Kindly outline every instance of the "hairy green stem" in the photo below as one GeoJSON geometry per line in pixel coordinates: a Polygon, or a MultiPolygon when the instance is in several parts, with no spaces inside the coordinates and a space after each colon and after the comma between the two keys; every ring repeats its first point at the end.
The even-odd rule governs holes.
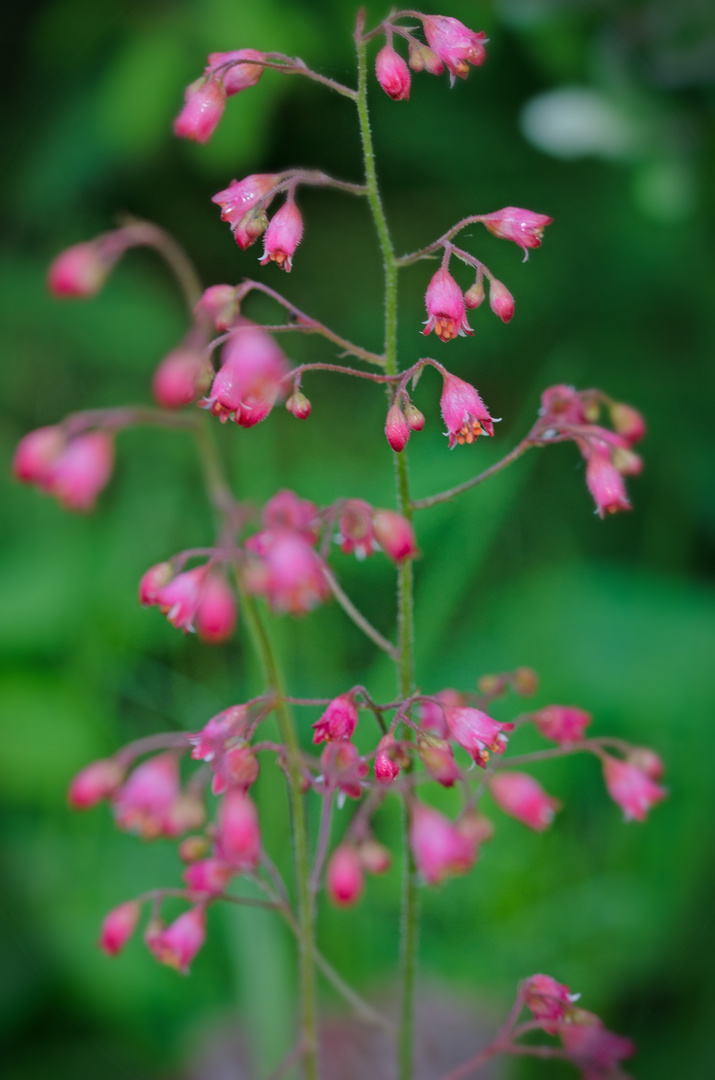
{"type": "MultiPolygon", "coordinates": [[[[367,67],[366,44],[359,27],[355,37],[358,60],[358,80],[357,105],[364,159],[367,195],[378,236],[383,259],[385,286],[385,324],[384,365],[387,375],[397,375],[397,287],[398,267],[379,193],[367,101],[367,67]]],[[[419,920],[416,872],[409,844],[409,817],[406,804],[403,811],[403,881],[401,915],[401,943],[400,958],[402,989],[401,1015],[398,1037],[398,1080],[411,1080],[413,1072],[414,996],[419,920]]],[[[413,687],[413,577],[411,560],[405,560],[398,569],[398,656],[396,660],[400,697],[408,697],[413,687]]],[[[404,451],[395,455],[398,509],[408,519],[412,516],[407,461],[404,451]]]]}

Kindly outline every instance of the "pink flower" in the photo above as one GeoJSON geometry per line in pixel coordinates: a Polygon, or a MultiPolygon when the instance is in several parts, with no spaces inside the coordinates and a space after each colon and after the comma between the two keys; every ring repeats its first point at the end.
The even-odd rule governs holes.
{"type": "Polygon", "coordinates": [[[568,986],[559,983],[549,975],[537,974],[530,977],[525,981],[522,992],[525,1006],[532,1012],[535,1019],[542,1022],[543,1030],[550,1034],[556,1034],[560,1029],[559,1024],[567,1018],[578,995],[572,995],[568,986]]]}
{"type": "Polygon", "coordinates": [[[463,873],[473,862],[473,846],[445,816],[423,803],[415,802],[411,808],[410,835],[410,845],[420,874],[430,884],[437,884],[450,874],[463,873]]]}
{"type": "Polygon", "coordinates": [[[307,419],[311,412],[312,408],[311,402],[302,391],[295,389],[286,402],[286,409],[293,414],[295,418],[300,420],[307,419]]]}
{"type": "Polygon", "coordinates": [[[495,279],[491,279],[489,294],[490,306],[492,310],[504,323],[508,323],[514,315],[514,299],[512,295],[503,283],[495,279]]]}
{"type": "Polygon", "coordinates": [[[408,442],[411,432],[411,428],[409,423],[399,404],[395,403],[389,408],[386,419],[385,430],[385,434],[388,442],[391,448],[398,453],[402,451],[408,442]]]}
{"type": "Polygon", "coordinates": [[[14,476],[21,482],[33,484],[45,489],[49,488],[55,464],[66,446],[66,439],[61,429],[57,426],[48,426],[31,431],[21,439],[15,451],[12,467],[14,476]]]}
{"type": "Polygon", "coordinates": [[[56,297],[88,298],[98,294],[122,251],[110,254],[106,246],[97,241],[78,243],[66,249],[55,258],[49,268],[47,281],[49,292],[56,297]]]}
{"type": "Polygon", "coordinates": [[[201,588],[199,599],[195,614],[196,631],[201,640],[210,644],[218,644],[230,639],[236,626],[237,610],[233,593],[222,572],[211,570],[207,575],[201,588]]]}
{"type": "Polygon", "coordinates": [[[264,419],[271,410],[281,391],[281,382],[288,370],[285,356],[275,340],[256,325],[243,321],[235,326],[235,332],[224,347],[221,366],[214,378],[209,395],[199,403],[202,407],[207,408],[224,422],[231,416],[241,426],[250,427],[264,419]]]}
{"type": "Polygon", "coordinates": [[[133,900],[120,905],[108,913],[102,924],[99,943],[100,948],[111,957],[119,954],[136,929],[140,913],[140,905],[133,900]]]}
{"type": "Polygon", "coordinates": [[[160,962],[175,969],[183,974],[188,974],[190,964],[205,941],[206,931],[206,921],[204,906],[196,906],[181,915],[164,930],[151,936],[147,941],[153,953],[160,962]]]}
{"type": "Polygon", "coordinates": [[[194,893],[215,896],[224,892],[235,873],[235,869],[215,856],[194,862],[184,871],[183,879],[194,893]]]}
{"type": "Polygon", "coordinates": [[[213,794],[217,795],[221,794],[231,787],[238,788],[246,792],[259,776],[259,765],[257,757],[249,746],[235,745],[223,751],[214,762],[214,773],[211,789],[213,794]]]}
{"type": "Polygon", "coordinates": [[[580,425],[588,422],[586,403],[581,395],[573,387],[561,384],[548,388],[542,393],[540,415],[546,420],[557,426],[565,424],[570,425],[580,425]]]}
{"type": "Polygon", "coordinates": [[[535,779],[528,774],[519,772],[505,772],[499,771],[490,779],[489,788],[493,798],[502,811],[520,821],[535,831],[543,831],[552,823],[555,812],[560,806],[559,801],[549,796],[535,779]]]}
{"type": "Polygon", "coordinates": [[[443,418],[448,430],[450,450],[456,444],[471,444],[482,434],[494,436],[493,421],[478,392],[472,385],[452,374],[445,374],[440,404],[443,418]]]}
{"type": "Polygon", "coordinates": [[[439,16],[427,16],[422,19],[425,36],[430,47],[447,67],[450,73],[452,86],[456,76],[466,79],[469,69],[468,64],[479,66],[484,62],[486,37],[483,32],[473,32],[455,18],[439,16]]]}
{"type": "Polygon", "coordinates": [[[610,452],[605,444],[592,444],[588,456],[586,471],[587,485],[595,501],[598,515],[602,518],[608,513],[630,510],[630,506],[621,474],[612,462],[610,452]]]}
{"type": "Polygon", "coordinates": [[[425,301],[428,317],[423,335],[428,335],[433,329],[442,342],[447,342],[459,335],[473,334],[467,320],[464,297],[460,288],[447,269],[441,268],[433,275],[426,292],[425,301]]]}
{"type": "Polygon", "coordinates": [[[507,746],[507,737],[504,733],[512,730],[514,725],[510,723],[501,723],[494,720],[485,713],[477,709],[469,707],[447,707],[445,709],[445,719],[451,736],[472,758],[479,766],[485,768],[489,760],[491,753],[502,754],[507,746]]]}
{"type": "Polygon", "coordinates": [[[187,88],[184,106],[174,122],[173,128],[175,135],[201,143],[206,143],[213,133],[221,118],[226,104],[226,92],[221,81],[210,77],[197,80],[187,88]]]}
{"type": "Polygon", "coordinates": [[[418,554],[414,533],[411,523],[397,512],[385,509],[376,511],[373,516],[374,536],[386,555],[396,563],[400,563],[408,559],[415,558],[418,554]]]}
{"type": "Polygon", "coordinates": [[[227,863],[240,872],[253,872],[260,862],[261,842],[257,811],[255,805],[248,795],[238,789],[231,789],[224,795],[219,809],[216,836],[217,853],[227,863]]]}
{"type": "Polygon", "coordinates": [[[224,332],[232,325],[238,315],[239,307],[235,287],[230,285],[215,285],[206,289],[195,306],[193,313],[198,320],[205,320],[212,324],[217,331],[224,332]]]}
{"type": "Polygon", "coordinates": [[[378,53],[376,59],[376,75],[381,88],[394,100],[408,100],[409,96],[411,78],[408,66],[390,44],[386,44],[378,53]]]}
{"type": "MultiPolygon", "coordinates": [[[[227,96],[232,96],[241,91],[257,84],[264,70],[263,65],[241,62],[223,71],[219,77],[227,96]]],[[[216,69],[232,61],[264,60],[266,55],[253,49],[243,49],[224,53],[216,52],[209,54],[205,75],[216,73],[216,69]]]]}
{"type": "Polygon", "coordinates": [[[259,563],[253,567],[253,574],[249,571],[246,584],[250,590],[265,595],[273,610],[296,615],[306,613],[329,598],[330,592],[323,571],[324,563],[314,550],[312,544],[299,534],[284,530],[275,535],[262,551],[259,563]]]}
{"type": "Polygon", "coordinates": [[[193,632],[195,628],[194,623],[209,565],[203,565],[178,574],[156,594],[156,602],[160,610],[172,625],[187,632],[193,632]]]}
{"type": "Polygon", "coordinates": [[[92,762],[79,772],[71,782],[68,793],[68,800],[71,807],[78,810],[88,809],[96,805],[103,800],[112,796],[121,784],[124,778],[125,770],[115,759],[109,758],[92,762]]]}
{"type": "Polygon", "coordinates": [[[264,237],[264,252],[260,261],[262,266],[270,261],[274,261],[278,267],[289,272],[292,268],[292,257],[302,237],[303,231],[303,224],[302,217],[293,199],[290,197],[271,219],[264,237]]]}
{"type": "Polygon", "coordinates": [[[139,603],[145,606],[157,605],[160,591],[172,580],[174,574],[171,562],[163,562],[149,568],[142,577],[139,584],[139,603]]]}
{"type": "Polygon", "coordinates": [[[114,816],[120,829],[137,833],[145,838],[153,838],[162,835],[170,835],[174,833],[172,818],[173,809],[180,796],[179,770],[175,753],[164,753],[152,757],[135,768],[127,780],[113,797],[114,816]]]}
{"type": "Polygon", "coordinates": [[[545,738],[550,739],[562,745],[566,745],[580,741],[584,736],[585,729],[592,722],[592,716],[587,712],[576,707],[553,705],[542,708],[532,715],[532,719],[537,729],[545,738]]]}
{"type": "Polygon", "coordinates": [[[374,764],[375,777],[378,782],[387,784],[392,782],[400,773],[401,765],[395,758],[401,755],[395,751],[399,749],[394,736],[388,733],[381,738],[377,746],[377,751],[374,764]]]}
{"type": "Polygon", "coordinates": [[[314,731],[313,743],[318,744],[322,742],[341,740],[346,741],[351,739],[358,721],[358,713],[354,701],[353,693],[349,692],[339,696],[332,700],[318,721],[313,724],[314,731]]]}
{"type": "Polygon", "coordinates": [[[341,844],[333,851],[328,864],[326,874],[326,887],[329,898],[338,906],[349,906],[356,903],[361,897],[364,885],[363,872],[359,856],[354,847],[348,844],[341,844]]]}
{"type": "Polygon", "coordinates": [[[418,750],[419,756],[430,776],[444,787],[452,787],[461,774],[448,742],[435,736],[418,736],[418,750]]]}
{"type": "Polygon", "coordinates": [[[604,778],[609,795],[623,810],[626,821],[635,820],[644,821],[650,809],[667,795],[666,790],[655,782],[649,775],[635,764],[606,755],[603,761],[604,778]]]}
{"type": "Polygon", "coordinates": [[[423,729],[445,739],[449,737],[449,731],[446,720],[443,706],[458,707],[462,706],[464,702],[462,694],[455,690],[449,688],[430,696],[435,700],[421,700],[417,707],[417,716],[423,729]]]}
{"type": "Polygon", "coordinates": [[[580,1008],[572,1010],[571,1022],[560,1027],[559,1034],[569,1059],[581,1069],[582,1080],[628,1080],[618,1068],[618,1063],[633,1056],[635,1052],[635,1044],[630,1040],[607,1030],[596,1015],[580,1008]]]}
{"type": "Polygon", "coordinates": [[[110,479],[114,461],[114,446],[112,437],[104,431],[95,431],[73,437],[55,461],[46,483],[47,488],[66,509],[87,512],[93,508],[98,495],[110,479]]]}
{"type": "Polygon", "coordinates": [[[339,788],[346,796],[357,799],[362,795],[362,779],[367,775],[368,769],[367,765],[360,757],[359,752],[352,742],[340,740],[329,741],[322,752],[320,760],[326,784],[339,788]]]}
{"type": "Polygon", "coordinates": [[[506,207],[501,210],[484,216],[481,220],[488,230],[497,237],[510,240],[518,244],[524,251],[526,257],[528,248],[538,248],[542,242],[544,228],[554,221],[551,217],[515,207],[506,207]]]}
{"type": "Polygon", "coordinates": [[[317,505],[311,501],[299,498],[294,492],[287,489],[282,489],[266,502],[262,514],[262,522],[266,530],[289,530],[300,534],[312,542],[317,541],[319,522],[317,505]]]}
{"type": "Polygon", "coordinates": [[[213,761],[222,751],[227,739],[241,735],[245,727],[248,715],[247,705],[239,704],[231,707],[211,718],[200,732],[189,736],[189,741],[193,746],[191,756],[193,760],[213,761]]]}
{"type": "Polygon", "coordinates": [[[352,499],[345,502],[339,520],[339,534],[336,538],[342,552],[348,554],[353,552],[360,561],[373,553],[377,547],[372,518],[372,508],[365,500],[352,499]]]}
{"type": "Polygon", "coordinates": [[[231,225],[237,243],[244,250],[253,244],[266,228],[261,221],[255,219],[254,212],[260,203],[265,212],[273,198],[270,193],[277,183],[277,177],[273,174],[252,174],[240,181],[233,180],[227,189],[223,190],[212,197],[212,201],[221,206],[222,210],[221,218],[231,225]]]}
{"type": "Polygon", "coordinates": [[[624,437],[630,446],[641,440],[646,432],[645,420],[640,412],[627,404],[615,402],[610,408],[610,416],[616,433],[624,437]]]}
{"type": "Polygon", "coordinates": [[[184,347],[179,347],[165,356],[156,370],[152,382],[152,391],[155,399],[160,406],[170,409],[179,409],[195,400],[198,396],[208,390],[214,373],[212,365],[201,350],[184,347]]]}

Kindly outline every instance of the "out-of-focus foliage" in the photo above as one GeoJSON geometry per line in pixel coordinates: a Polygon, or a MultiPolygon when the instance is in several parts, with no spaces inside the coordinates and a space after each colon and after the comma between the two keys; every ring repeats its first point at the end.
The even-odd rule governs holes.
{"type": "MultiPolygon", "coordinates": [[[[402,362],[429,352],[478,385],[493,414],[504,418],[493,444],[447,453],[438,413],[438,383],[427,371],[415,396],[429,423],[409,444],[416,497],[462,481],[504,452],[531,423],[542,387],[555,382],[598,387],[643,409],[649,423],[645,474],[630,483],[634,512],[601,523],[594,515],[574,447],[534,452],[489,486],[419,516],[416,646],[420,686],[472,688],[479,674],[529,663],[543,678],[538,702],[576,702],[596,714],[595,730],[654,745],[668,760],[671,797],[644,827],[622,824],[591,759],[543,764],[538,777],[566,804],[552,831],[540,837],[499,816],[497,837],[472,875],[423,894],[422,977],[448,980],[462,995],[506,1007],[519,976],[545,970],[584,993],[584,1003],[641,1044],[633,1075],[647,1080],[712,1072],[713,938],[710,899],[715,869],[708,811],[715,756],[712,680],[715,602],[710,571],[715,521],[710,444],[712,378],[714,10],[704,1],[455,0],[443,9],[490,36],[489,63],[451,91],[443,80],[415,76],[410,103],[393,103],[372,86],[373,124],[385,201],[401,250],[428,242],[461,216],[513,204],[553,215],[544,247],[522,266],[517,248],[476,231],[467,243],[517,295],[517,316],[508,328],[484,310],[474,314],[475,337],[448,346],[418,338],[429,263],[405,271],[400,300],[402,362]]],[[[105,810],[70,816],[63,793],[73,770],[133,737],[173,726],[190,729],[259,686],[244,642],[209,650],[136,605],[135,585],[144,568],[181,548],[212,541],[210,521],[191,449],[183,435],[142,430],[121,435],[116,477],[91,518],[76,518],[6,479],[12,447],[24,432],[79,408],[149,400],[150,372],[183,331],[184,316],[170,279],[147,253],[130,253],[96,301],[63,306],[44,295],[44,265],[59,248],[107,229],[118,209],[154,220],[176,233],[210,284],[256,274],[256,248],[240,253],[209,198],[234,176],[303,164],[359,179],[356,123],[350,104],[303,80],[266,73],[259,86],[231,101],[216,136],[206,148],[179,144],[169,130],[184,87],[200,72],[207,51],[251,46],[302,55],[317,69],[351,82],[353,0],[192,0],[148,3],[49,0],[7,6],[3,13],[2,253],[0,257],[2,524],[0,671],[3,918],[0,933],[0,1017],[7,1079],[164,1076],[201,1058],[214,1027],[238,1022],[254,1032],[257,1059],[273,1064],[290,1041],[293,968],[290,939],[267,913],[211,911],[210,941],[187,981],[156,965],[138,942],[112,963],[92,945],[104,910],[143,889],[179,880],[173,849],[116,834],[105,810]]],[[[281,409],[258,429],[218,431],[238,494],[261,501],[282,485],[323,503],[347,494],[390,506],[393,472],[382,433],[384,401],[374,387],[317,375],[305,380],[314,414],[302,425],[281,409]]],[[[364,205],[337,194],[304,193],[306,234],[290,278],[260,272],[303,308],[370,348],[380,347],[380,268],[364,205]]],[[[393,693],[391,671],[333,605],[275,629],[294,694],[330,694],[360,681],[382,698],[393,693]]],[[[399,872],[395,867],[353,912],[320,911],[320,943],[339,969],[368,993],[396,970],[399,872]]],[[[384,559],[358,564],[337,554],[340,579],[378,626],[389,631],[394,579],[384,559]]],[[[267,845],[289,870],[286,805],[279,776],[266,767],[258,785],[267,845]]],[[[318,338],[289,341],[295,361],[334,355],[318,338]]],[[[396,810],[388,803],[377,820],[385,841],[396,841],[396,810]]],[[[556,1069],[520,1064],[514,1075],[552,1076],[556,1069]]]]}

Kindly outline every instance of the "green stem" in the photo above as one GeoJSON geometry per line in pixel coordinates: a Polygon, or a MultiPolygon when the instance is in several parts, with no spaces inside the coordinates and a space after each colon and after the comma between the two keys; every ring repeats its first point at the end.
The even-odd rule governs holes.
{"type": "Polygon", "coordinates": [[[315,950],[313,918],[310,888],[310,870],[306,816],[301,788],[300,751],[297,734],[291,711],[286,701],[282,677],[272,644],[253,598],[243,592],[242,597],[242,610],[248,631],[261,662],[265,679],[275,696],[274,706],[282,738],[287,750],[287,759],[297,895],[297,926],[301,1015],[301,1044],[304,1048],[303,1059],[306,1080],[317,1080],[319,1074],[315,974],[314,964],[315,950]]]}
{"type": "MultiPolygon", "coordinates": [[[[385,286],[385,326],[384,367],[388,375],[397,375],[397,286],[398,266],[378,188],[367,101],[367,48],[359,27],[355,37],[358,62],[357,106],[364,157],[367,195],[375,225],[383,258],[385,286]]],[[[404,862],[401,917],[401,945],[400,958],[402,989],[401,1016],[398,1037],[398,1080],[411,1080],[413,1072],[414,995],[417,955],[419,916],[416,870],[409,845],[409,816],[406,803],[403,810],[403,842],[404,862]]],[[[408,697],[413,690],[413,577],[411,561],[407,560],[400,567],[398,573],[398,687],[401,698],[408,697]]],[[[407,460],[404,452],[395,455],[398,510],[407,518],[412,517],[407,460]]]]}

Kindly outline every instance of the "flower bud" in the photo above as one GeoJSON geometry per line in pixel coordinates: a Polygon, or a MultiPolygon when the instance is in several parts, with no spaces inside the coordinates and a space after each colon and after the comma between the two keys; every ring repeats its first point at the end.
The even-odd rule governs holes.
{"type": "Polygon", "coordinates": [[[526,667],[521,667],[514,670],[511,677],[511,684],[514,691],[521,696],[529,697],[536,693],[539,683],[538,675],[533,669],[526,667]]]}
{"type": "Polygon", "coordinates": [[[265,54],[249,48],[235,51],[222,53],[216,52],[209,54],[207,67],[205,73],[210,74],[232,61],[236,63],[232,66],[224,69],[220,77],[227,96],[232,96],[241,91],[257,84],[263,73],[264,69],[262,64],[251,63],[246,61],[265,59],[265,54]]]}
{"type": "Polygon", "coordinates": [[[597,512],[602,519],[608,513],[630,510],[630,506],[621,474],[612,462],[609,451],[595,446],[589,453],[586,470],[586,480],[589,490],[595,501],[597,512]]]}
{"type": "Polygon", "coordinates": [[[208,840],[205,836],[195,835],[184,838],[178,846],[178,853],[181,860],[186,863],[192,863],[205,857],[211,848],[208,840]]]}
{"type": "Polygon", "coordinates": [[[217,896],[224,892],[228,884],[235,875],[235,869],[215,856],[202,860],[193,862],[183,873],[183,879],[193,893],[211,896],[217,896]]]}
{"type": "Polygon", "coordinates": [[[610,418],[616,432],[626,438],[631,445],[639,441],[644,437],[646,430],[644,418],[638,410],[624,403],[614,403],[610,408],[610,418]]]}
{"type": "Polygon", "coordinates": [[[235,286],[218,284],[210,287],[205,290],[194,308],[194,315],[199,319],[209,320],[218,332],[225,332],[238,316],[239,308],[235,286]]]}
{"type": "Polygon", "coordinates": [[[353,696],[350,692],[339,696],[331,701],[320,718],[313,724],[314,732],[313,743],[317,744],[327,741],[350,741],[358,721],[358,715],[353,696]]]}
{"type": "Polygon", "coordinates": [[[568,1018],[572,1010],[572,1003],[580,995],[572,995],[568,986],[559,983],[549,975],[537,974],[527,979],[523,988],[524,1003],[537,1021],[541,1021],[542,1029],[550,1034],[556,1034],[559,1030],[559,1024],[568,1018]]]}
{"type": "Polygon", "coordinates": [[[326,873],[326,887],[329,898],[338,906],[350,906],[356,903],[362,895],[364,884],[362,868],[358,854],[353,846],[346,844],[341,844],[334,850],[329,861],[326,873]]]}
{"type": "Polygon", "coordinates": [[[292,257],[302,237],[303,231],[303,224],[302,217],[292,197],[289,197],[282,207],[278,210],[269,223],[264,240],[264,252],[260,262],[262,266],[273,260],[279,268],[289,272],[292,267],[292,257]]]}
{"type": "Polygon", "coordinates": [[[296,389],[286,402],[286,409],[294,415],[299,420],[305,419],[310,415],[312,407],[309,400],[302,391],[296,389]]]}
{"type": "Polygon", "coordinates": [[[473,32],[456,18],[440,16],[423,16],[422,19],[425,36],[430,47],[447,67],[450,73],[452,86],[456,76],[465,79],[469,71],[469,65],[479,66],[484,62],[486,38],[484,32],[473,32]]]}
{"type": "Polygon", "coordinates": [[[410,73],[407,65],[403,58],[395,51],[392,45],[388,43],[378,52],[376,59],[376,75],[381,88],[394,100],[408,100],[410,88],[410,73]]]}
{"type": "Polygon", "coordinates": [[[484,216],[481,220],[488,230],[495,236],[513,241],[523,248],[526,258],[527,248],[536,248],[540,246],[542,241],[544,228],[552,223],[553,219],[545,215],[514,207],[506,207],[501,210],[484,216]]]}
{"type": "Polygon", "coordinates": [[[139,603],[145,606],[157,605],[160,592],[172,579],[174,575],[172,564],[167,561],[155,565],[148,569],[141,578],[139,585],[139,603]]]}
{"type": "Polygon", "coordinates": [[[89,764],[76,775],[71,782],[68,793],[68,800],[71,807],[78,810],[88,809],[113,795],[121,784],[124,778],[125,769],[113,758],[96,760],[89,764]]]}
{"type": "Polygon", "coordinates": [[[237,618],[237,609],[233,593],[221,571],[210,571],[203,584],[195,616],[196,631],[201,640],[210,644],[219,644],[229,639],[234,632],[237,618]]]}
{"type": "Polygon", "coordinates": [[[187,89],[184,105],[173,126],[174,134],[201,143],[207,142],[221,119],[226,103],[226,92],[221,81],[213,78],[198,80],[187,89]]]}
{"type": "Polygon", "coordinates": [[[103,921],[100,934],[99,945],[102,950],[110,956],[115,956],[119,954],[136,929],[140,913],[140,905],[135,901],[128,901],[109,912],[103,921]]]}
{"type": "Polygon", "coordinates": [[[409,41],[409,66],[413,71],[418,72],[425,70],[429,73],[435,75],[441,75],[444,69],[444,65],[435,52],[427,46],[419,42],[415,38],[409,41]]]}
{"type": "Polygon", "coordinates": [[[410,830],[410,844],[418,870],[424,879],[430,884],[437,884],[450,874],[463,872],[471,866],[474,856],[473,846],[469,840],[462,836],[454,824],[437,811],[422,803],[414,803],[411,809],[410,830]]]}
{"type": "Polygon", "coordinates": [[[259,765],[257,757],[249,746],[234,745],[230,747],[223,752],[215,764],[215,772],[212,784],[212,793],[218,795],[226,791],[229,787],[238,788],[245,792],[257,779],[259,772],[259,765]]]}
{"type": "Polygon", "coordinates": [[[245,250],[249,247],[265,233],[270,222],[264,207],[254,207],[246,212],[233,229],[234,238],[241,249],[245,250]]]}
{"type": "Polygon", "coordinates": [[[388,442],[392,449],[398,453],[402,451],[408,442],[411,432],[411,428],[399,404],[395,402],[388,410],[385,427],[385,434],[388,442]]]}
{"type": "Polygon", "coordinates": [[[490,292],[489,296],[491,309],[504,323],[508,323],[512,319],[514,312],[514,299],[512,295],[503,283],[493,278],[490,283],[490,292]]]}
{"type": "Polygon", "coordinates": [[[386,555],[396,563],[400,563],[407,559],[415,558],[418,553],[415,541],[414,533],[411,523],[399,513],[389,510],[377,510],[373,516],[373,521],[375,536],[386,555]]]}
{"type": "Polygon", "coordinates": [[[380,875],[387,872],[390,868],[392,859],[389,850],[372,837],[361,842],[357,848],[357,852],[361,867],[367,872],[376,875],[380,875]]]}
{"type": "Polygon", "coordinates": [[[152,382],[152,391],[155,399],[160,406],[170,409],[179,409],[189,404],[209,389],[214,373],[212,365],[202,351],[180,346],[166,355],[156,370],[152,382]]]}
{"type": "Polygon", "coordinates": [[[219,810],[216,840],[219,855],[239,872],[253,872],[260,862],[261,842],[257,811],[255,805],[248,795],[237,789],[230,789],[224,797],[219,810]]]}
{"type": "Polygon", "coordinates": [[[536,831],[543,831],[552,823],[555,812],[560,806],[559,801],[549,796],[535,779],[528,774],[519,772],[505,772],[499,771],[491,779],[489,785],[490,793],[501,810],[536,831]]]}
{"type": "Polygon", "coordinates": [[[48,426],[31,431],[20,440],[15,451],[12,468],[15,478],[23,483],[34,484],[43,488],[49,487],[54,467],[66,445],[66,440],[60,426],[48,426]]]}
{"type": "Polygon", "coordinates": [[[647,747],[632,747],[628,752],[626,758],[627,762],[641,771],[652,780],[657,781],[663,777],[665,771],[665,767],[663,762],[659,755],[653,750],[647,747]]]}
{"type": "Polygon", "coordinates": [[[405,416],[411,430],[416,431],[420,431],[424,428],[425,422],[425,418],[422,413],[413,403],[409,402],[405,407],[405,416]]]}
{"type": "Polygon", "coordinates": [[[206,919],[203,905],[190,909],[181,915],[163,931],[152,934],[150,948],[158,960],[184,974],[188,974],[190,964],[205,941],[206,931],[206,919]]]}
{"type": "Polygon", "coordinates": [[[74,245],[61,252],[49,266],[47,282],[49,291],[54,297],[69,298],[88,298],[98,294],[121,252],[110,255],[102,241],[90,241],[74,245]]]}
{"type": "Polygon", "coordinates": [[[395,749],[398,745],[393,735],[388,733],[382,737],[378,743],[374,766],[376,780],[381,783],[390,783],[400,774],[401,763],[395,760],[395,749]]]}
{"type": "Polygon", "coordinates": [[[452,787],[459,776],[459,770],[448,742],[433,735],[426,736],[421,734],[417,737],[418,753],[429,775],[444,787],[452,787]]]}
{"type": "Polygon", "coordinates": [[[584,710],[574,707],[553,705],[543,708],[532,715],[532,719],[537,729],[545,738],[550,739],[562,745],[567,745],[581,740],[584,736],[585,728],[592,722],[592,716],[584,710]]]}
{"type": "Polygon", "coordinates": [[[650,809],[667,795],[666,790],[655,782],[648,773],[630,761],[622,761],[607,754],[603,763],[604,778],[609,795],[623,810],[626,821],[635,820],[644,822],[650,809]]]}
{"type": "Polygon", "coordinates": [[[87,512],[93,509],[97,496],[107,484],[111,476],[114,460],[114,445],[112,437],[104,431],[94,431],[72,438],[55,463],[47,487],[65,509],[81,512],[87,512]]]}
{"type": "Polygon", "coordinates": [[[469,309],[476,309],[482,304],[485,298],[485,292],[483,280],[479,279],[465,292],[464,297],[465,306],[469,309]]]}
{"type": "Polygon", "coordinates": [[[456,823],[456,827],[462,836],[466,838],[477,848],[482,844],[492,839],[495,831],[494,825],[486,816],[473,808],[464,812],[456,823]]]}

